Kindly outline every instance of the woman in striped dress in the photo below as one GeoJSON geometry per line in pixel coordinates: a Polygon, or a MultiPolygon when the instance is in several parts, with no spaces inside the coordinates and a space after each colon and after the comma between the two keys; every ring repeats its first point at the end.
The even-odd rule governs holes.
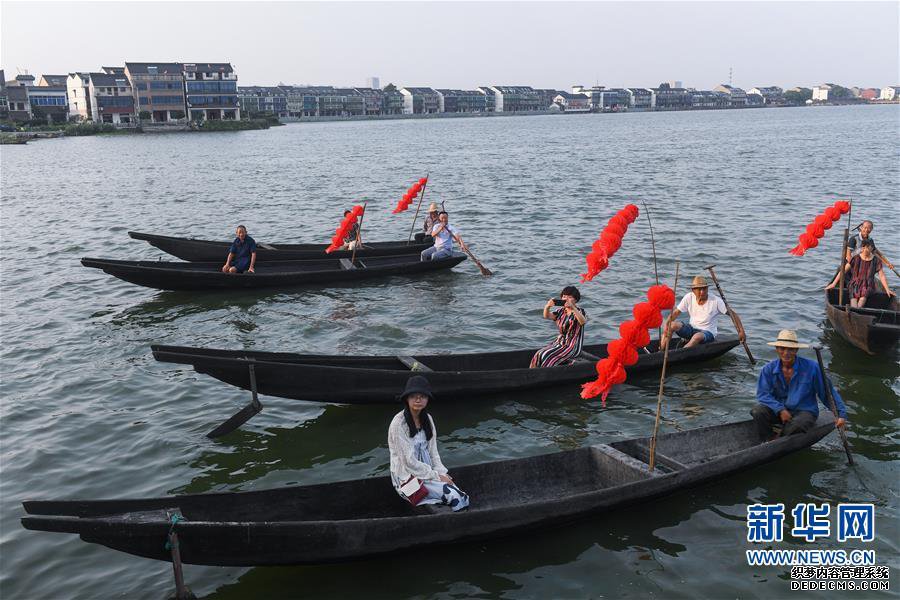
{"type": "MultiPolygon", "coordinates": [[[[845,271],[849,271],[850,275],[847,287],[850,297],[851,308],[863,308],[869,296],[877,291],[875,281],[877,275],[888,297],[894,295],[888,284],[883,270],[882,261],[874,254],[874,244],[871,239],[866,239],[861,242],[860,253],[852,257],[845,267],[845,271]]],[[[826,289],[832,289],[837,285],[840,275],[839,273],[826,289]]]]}
{"type": "Polygon", "coordinates": [[[560,295],[560,300],[549,299],[543,310],[543,318],[555,321],[559,331],[557,338],[550,344],[540,349],[532,358],[530,368],[537,368],[557,366],[575,358],[582,352],[584,333],[584,326],[587,320],[585,312],[576,305],[580,298],[580,294],[575,286],[565,286],[560,295]]]}

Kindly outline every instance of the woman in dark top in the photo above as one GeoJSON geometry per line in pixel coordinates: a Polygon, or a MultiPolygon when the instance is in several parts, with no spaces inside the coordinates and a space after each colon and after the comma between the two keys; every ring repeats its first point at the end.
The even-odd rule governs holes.
{"type": "MultiPolygon", "coordinates": [[[[860,253],[852,258],[845,266],[845,270],[850,272],[847,288],[850,295],[850,307],[855,308],[863,308],[869,295],[876,292],[875,279],[877,274],[881,284],[888,296],[894,296],[888,285],[883,269],[882,261],[874,253],[874,244],[871,239],[864,239],[861,243],[860,253]]],[[[840,273],[835,278],[825,289],[832,289],[838,284],[840,273]]]]}
{"type": "Polygon", "coordinates": [[[537,351],[531,361],[530,368],[550,367],[563,364],[577,357],[582,351],[585,324],[587,319],[584,311],[575,304],[580,300],[580,294],[575,286],[566,286],[561,293],[559,302],[551,297],[543,308],[543,318],[555,321],[559,330],[559,334],[554,341],[537,351]],[[554,309],[561,302],[562,306],[554,309]]]}

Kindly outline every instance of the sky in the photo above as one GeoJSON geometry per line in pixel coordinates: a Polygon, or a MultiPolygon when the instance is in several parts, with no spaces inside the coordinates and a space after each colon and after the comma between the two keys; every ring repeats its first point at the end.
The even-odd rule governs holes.
{"type": "Polygon", "coordinates": [[[706,90],[728,81],[731,69],[734,85],[747,89],[770,84],[786,88],[832,82],[847,86],[878,87],[900,84],[900,2],[326,2],[16,2],[0,1],[0,65],[11,80],[21,68],[36,76],[91,70],[132,62],[232,62],[241,85],[298,84],[364,86],[368,77],[378,76],[382,85],[470,88],[482,85],[528,85],[538,88],[568,89],[573,85],[645,87],[678,80],[686,86],[706,90]]]}

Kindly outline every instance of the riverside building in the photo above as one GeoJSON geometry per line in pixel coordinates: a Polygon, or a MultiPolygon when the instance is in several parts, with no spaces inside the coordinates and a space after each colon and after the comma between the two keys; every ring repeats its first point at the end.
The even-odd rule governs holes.
{"type": "Polygon", "coordinates": [[[186,121],[186,105],[184,81],[184,68],[182,63],[141,63],[125,62],[125,73],[132,85],[135,102],[135,109],[140,115],[145,113],[153,123],[182,123],[186,121]]]}

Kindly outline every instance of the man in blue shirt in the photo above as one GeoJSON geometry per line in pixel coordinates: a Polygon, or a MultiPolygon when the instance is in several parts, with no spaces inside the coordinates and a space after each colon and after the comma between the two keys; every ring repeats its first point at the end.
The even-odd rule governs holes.
{"type": "Polygon", "coordinates": [[[230,247],[226,262],[222,269],[223,273],[242,273],[246,271],[254,274],[256,257],[257,245],[254,239],[247,234],[247,228],[243,225],[238,225],[236,232],[236,237],[230,247]]]}
{"type": "MultiPolygon", "coordinates": [[[[779,358],[770,362],[763,367],[758,380],[757,395],[758,404],[751,411],[761,439],[770,441],[779,435],[772,432],[774,427],[781,426],[781,436],[809,431],[817,421],[819,411],[817,397],[829,411],[821,371],[817,362],[797,356],[798,349],[810,346],[798,343],[796,332],[792,330],[781,330],[775,342],[768,342],[775,348],[779,358]]],[[[840,396],[829,381],[829,385],[838,413],[835,425],[843,428],[847,418],[846,408],[840,396]]]]}

